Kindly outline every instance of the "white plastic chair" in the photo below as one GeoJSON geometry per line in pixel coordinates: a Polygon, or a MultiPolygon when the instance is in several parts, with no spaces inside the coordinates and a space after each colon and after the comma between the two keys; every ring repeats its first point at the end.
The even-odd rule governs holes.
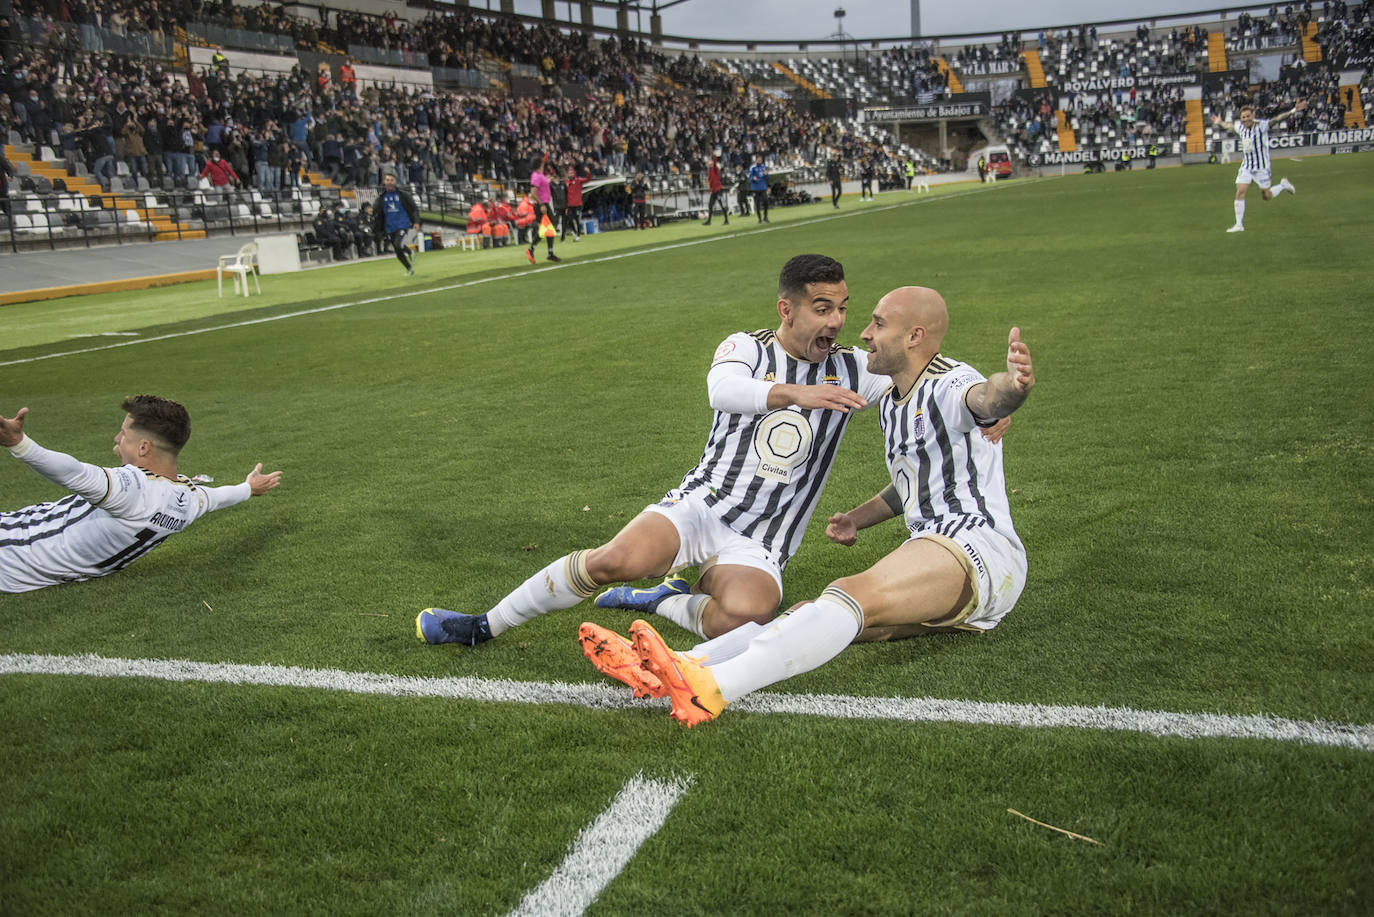
{"type": "Polygon", "coordinates": [[[253,276],[258,294],[262,293],[256,265],[258,250],[257,242],[244,244],[236,254],[220,256],[217,265],[217,280],[219,296],[223,296],[222,278],[225,271],[232,274],[236,295],[240,290],[240,283],[243,297],[250,296],[247,281],[249,275],[253,276]]]}

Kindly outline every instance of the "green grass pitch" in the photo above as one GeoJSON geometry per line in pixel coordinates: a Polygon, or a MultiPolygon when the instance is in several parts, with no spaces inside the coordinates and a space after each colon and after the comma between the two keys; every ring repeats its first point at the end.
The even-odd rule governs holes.
{"type": "MultiPolygon", "coordinates": [[[[185,402],[195,422],[181,470],[235,484],[258,460],[286,474],[277,492],[202,520],[117,576],[0,599],[0,653],[244,663],[427,677],[603,685],[574,642],[582,619],[624,629],[632,616],[583,606],[543,617],[476,650],[419,645],[412,621],[426,605],[483,611],[532,572],[570,549],[599,545],[696,463],[710,418],[703,379],[716,344],[731,331],[773,327],[776,272],[791,254],[822,251],[845,263],[852,300],[843,342],[855,343],[875,301],[899,284],[936,287],[952,308],[945,353],[991,372],[1001,368],[1008,328],[1020,325],[1039,383],[1006,438],[1007,483],[1031,570],[1020,604],[994,633],[859,646],[773,692],[1099,707],[1374,724],[1374,403],[1368,378],[1374,347],[1374,158],[1358,155],[1277,162],[1299,193],[1249,205],[1245,234],[1231,234],[1232,169],[1204,167],[1045,179],[779,210],[767,232],[750,219],[583,237],[556,270],[530,268],[519,251],[426,254],[411,279],[391,260],[263,280],[265,298],[217,300],[213,283],[0,308],[0,413],[30,407],[29,433],[41,444],[108,465],[122,396],[150,390],[185,402]]],[[[591,905],[589,914],[1360,914],[1374,909],[1374,753],[1267,739],[1182,739],[1088,729],[901,722],[736,711],[689,733],[653,704],[624,708],[366,695],[306,688],[14,674],[0,675],[0,912],[11,914],[506,914],[559,867],[574,840],[634,775],[693,780],[677,807],[591,905]],[[1091,845],[1014,817],[1008,808],[1101,842],[1091,845]]],[[[897,524],[871,529],[849,550],[824,540],[823,518],[872,496],[886,481],[874,415],[854,420],[809,534],[785,575],[785,605],[807,598],[900,543],[897,524]]],[[[0,510],[62,495],[16,461],[0,457],[0,510]]],[[[692,642],[665,622],[670,644],[692,642]]]]}

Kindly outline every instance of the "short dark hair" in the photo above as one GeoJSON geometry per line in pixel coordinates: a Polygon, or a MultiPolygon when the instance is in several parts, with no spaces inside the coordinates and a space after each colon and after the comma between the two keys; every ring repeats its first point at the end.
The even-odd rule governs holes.
{"type": "Polygon", "coordinates": [[[189,414],[182,404],[158,396],[145,394],[126,397],[120,406],[131,418],[131,426],[160,440],[174,453],[179,453],[189,439],[191,431],[189,414]]]}
{"type": "Polygon", "coordinates": [[[778,297],[796,302],[804,296],[808,285],[814,283],[836,283],[845,281],[844,270],[840,262],[827,256],[816,254],[805,254],[793,257],[785,264],[780,273],[778,285],[778,297]]]}

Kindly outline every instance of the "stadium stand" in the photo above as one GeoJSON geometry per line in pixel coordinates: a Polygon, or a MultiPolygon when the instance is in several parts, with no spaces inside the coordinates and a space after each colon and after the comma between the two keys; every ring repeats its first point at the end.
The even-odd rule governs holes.
{"type": "MultiPolygon", "coordinates": [[[[631,36],[597,37],[564,25],[469,8],[385,15],[209,0],[19,0],[2,48],[6,66],[0,74],[0,134],[15,175],[4,210],[8,248],[183,238],[250,231],[301,231],[336,200],[355,210],[388,172],[413,189],[425,210],[461,225],[475,199],[509,197],[540,152],[598,178],[647,173],[659,218],[690,215],[703,207],[703,174],[717,147],[732,178],[760,151],[791,192],[822,177],[824,164],[837,155],[851,178],[865,159],[889,176],[906,160],[925,172],[963,170],[974,149],[1005,142],[1022,165],[1053,151],[1119,151],[1150,143],[1175,154],[1213,149],[1212,113],[1231,118],[1242,100],[1275,109],[1301,96],[1312,103],[1293,130],[1364,126],[1374,61],[1374,0],[1245,11],[1224,28],[1094,25],[940,43],[924,42],[832,52],[719,54],[656,48],[631,36]],[[955,99],[963,89],[992,96],[991,116],[940,146],[860,117],[861,110],[955,99]],[[238,179],[203,175],[208,152],[218,148],[238,179]]],[[[588,203],[588,214],[609,228],[623,223],[629,205],[618,183],[609,181],[588,203]]]]}

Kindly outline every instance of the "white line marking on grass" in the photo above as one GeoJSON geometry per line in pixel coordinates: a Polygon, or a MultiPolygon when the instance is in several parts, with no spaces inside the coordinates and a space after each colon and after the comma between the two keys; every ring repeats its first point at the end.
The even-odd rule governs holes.
{"type": "MultiPolygon", "coordinates": [[[[526,270],[522,270],[426,289],[409,291],[234,322],[224,324],[85,348],[58,352],[0,362],[0,367],[18,365],[71,356],[243,327],[349,308],[456,290],[497,281],[524,277],[553,270],[561,270],[738,238],[900,208],[957,198],[987,192],[975,189],[908,201],[792,222],[764,226],[756,229],[640,249],[526,270]]],[[[1033,183],[1041,179],[1029,179],[1026,183],[1033,183]]]]}
{"type": "Polygon", "coordinates": [[[511,913],[512,917],[533,917],[547,915],[558,917],[576,917],[585,911],[634,856],[640,846],[661,828],[673,808],[692,783],[690,778],[667,781],[649,780],[638,774],[629,781],[604,812],[578,835],[563,862],[547,880],[527,895],[511,913]]]}
{"type": "MultiPolygon", "coordinates": [[[[732,710],[762,714],[798,714],[837,718],[959,723],[1027,728],[1066,728],[1137,732],[1157,737],[1257,739],[1339,747],[1374,753],[1374,725],[1292,720],[1262,715],[1197,714],[1101,707],[1057,706],[915,698],[862,697],[835,695],[756,694],[732,704],[732,710]]],[[[147,678],[161,680],[313,688],[354,693],[537,704],[568,704],[594,709],[666,707],[666,701],[637,700],[621,688],[603,684],[538,683],[465,677],[437,678],[292,667],[170,660],[109,658],[92,655],[1,654],[0,674],[33,674],[147,678]]]]}

